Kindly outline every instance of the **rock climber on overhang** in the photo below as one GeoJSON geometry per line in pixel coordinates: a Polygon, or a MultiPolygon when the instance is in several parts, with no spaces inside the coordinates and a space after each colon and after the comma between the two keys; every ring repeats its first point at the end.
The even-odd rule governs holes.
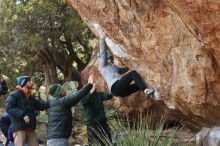
{"type": "Polygon", "coordinates": [[[100,53],[98,54],[99,62],[99,68],[98,66],[99,71],[105,80],[111,93],[115,96],[125,97],[130,95],[140,90],[144,91],[145,95],[155,97],[154,99],[158,100],[158,92],[155,90],[147,87],[142,79],[139,75],[135,70],[130,71],[127,67],[122,68],[115,65],[113,56],[109,53],[107,52],[105,38],[106,38],[106,34],[100,30],[99,34],[100,40],[99,39],[100,53]],[[134,82],[134,83],[131,82],[135,81],[134,82]]]}

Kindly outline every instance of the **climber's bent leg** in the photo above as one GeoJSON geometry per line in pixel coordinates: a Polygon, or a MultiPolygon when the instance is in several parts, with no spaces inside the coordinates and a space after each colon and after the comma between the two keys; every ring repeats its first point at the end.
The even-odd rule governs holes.
{"type": "Polygon", "coordinates": [[[117,81],[113,86],[111,91],[114,96],[116,96],[125,97],[130,95],[140,90],[138,86],[136,84],[128,85],[125,86],[122,81],[117,81]]]}
{"type": "Polygon", "coordinates": [[[146,88],[146,86],[139,74],[134,70],[133,70],[129,72],[123,76],[124,79],[127,80],[125,79],[130,79],[129,85],[132,81],[136,82],[134,83],[138,85],[140,90],[144,91],[146,88]]]}
{"type": "Polygon", "coordinates": [[[146,89],[146,87],[143,81],[136,71],[130,71],[130,72],[126,74],[112,86],[111,92],[114,94],[112,95],[119,96],[123,97],[128,96],[138,91],[139,90],[146,91],[146,90],[151,92],[145,92],[145,94],[149,95],[153,95],[154,91],[153,89],[146,89]],[[131,85],[132,81],[136,82],[133,85],[132,83],[131,85]]]}

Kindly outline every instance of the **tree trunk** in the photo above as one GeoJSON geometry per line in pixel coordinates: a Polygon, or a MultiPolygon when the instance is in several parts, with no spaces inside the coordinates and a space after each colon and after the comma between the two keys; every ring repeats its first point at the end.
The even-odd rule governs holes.
{"type": "Polygon", "coordinates": [[[72,60],[74,60],[77,64],[77,69],[80,71],[85,68],[86,64],[83,63],[74,51],[73,49],[72,42],[71,38],[66,34],[64,32],[65,41],[66,39],[65,43],[67,47],[67,49],[70,53],[72,60]]]}
{"type": "Polygon", "coordinates": [[[54,84],[59,82],[58,81],[56,69],[56,64],[52,55],[48,50],[44,51],[41,51],[38,56],[40,61],[41,61],[42,66],[44,70],[45,78],[45,84],[46,88],[49,87],[50,84],[54,84]]]}
{"type": "Polygon", "coordinates": [[[81,86],[81,77],[80,72],[73,67],[73,65],[72,65],[75,58],[74,55],[70,54],[67,59],[66,62],[64,69],[64,73],[63,71],[64,75],[65,81],[72,81],[70,80],[78,81],[81,86]]]}
{"type": "Polygon", "coordinates": [[[79,71],[77,71],[77,69],[72,65],[74,60],[74,56],[73,58],[72,56],[67,54],[67,52],[61,51],[63,52],[54,51],[54,55],[56,59],[56,64],[59,69],[63,72],[64,77],[64,81],[68,82],[69,81],[78,81],[80,85],[81,83],[81,76],[79,71]]]}

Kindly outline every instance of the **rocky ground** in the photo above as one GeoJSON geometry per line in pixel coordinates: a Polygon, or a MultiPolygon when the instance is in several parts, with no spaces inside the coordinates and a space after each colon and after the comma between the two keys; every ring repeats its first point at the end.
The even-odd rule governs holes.
{"type": "MultiPolygon", "coordinates": [[[[192,139],[194,135],[187,130],[185,129],[186,130],[182,130],[177,134],[179,135],[175,138],[177,138],[179,142],[177,145],[174,146],[186,146],[186,145],[190,146],[194,146],[195,144],[194,140],[192,139]]],[[[41,132],[40,133],[38,129],[37,131],[39,132],[37,132],[40,139],[41,140],[43,141],[43,144],[40,144],[40,146],[46,146],[46,139],[45,134],[47,133],[41,132]]],[[[1,131],[0,133],[0,140],[3,141],[4,144],[6,140],[1,131]]],[[[169,130],[168,130],[164,132],[165,135],[171,131],[169,130]]],[[[76,145],[76,140],[75,143],[73,139],[71,143],[74,145],[76,145]]]]}
{"type": "MultiPolygon", "coordinates": [[[[38,145],[41,146],[46,146],[46,130],[45,132],[46,129],[45,128],[43,129],[44,126],[39,126],[43,128],[38,129],[37,132],[37,133],[39,137],[39,139],[43,141],[43,144],[38,145]]],[[[6,141],[6,139],[1,131],[0,132],[0,142],[1,140],[4,144],[6,141]]]]}
{"type": "MultiPolygon", "coordinates": [[[[86,143],[87,136],[86,133],[86,127],[84,122],[83,121],[83,116],[82,112],[80,115],[79,113],[74,115],[73,125],[75,125],[73,128],[72,136],[69,140],[71,146],[81,146],[86,143]]],[[[178,130],[177,134],[175,138],[178,143],[174,146],[195,146],[195,142],[194,139],[195,133],[192,133],[189,129],[185,128],[181,128],[183,129],[178,130]]],[[[36,132],[40,140],[44,141],[42,142],[44,143],[39,146],[46,146],[46,133],[47,127],[46,123],[42,122],[38,122],[37,125],[38,123],[37,127],[36,132]]],[[[173,130],[174,129],[170,128],[165,130],[164,130],[163,136],[165,137],[170,134],[173,130]]],[[[1,131],[0,132],[0,140],[4,142],[4,144],[6,140],[1,131]]],[[[2,110],[0,110],[0,113],[2,113],[2,110]]]]}

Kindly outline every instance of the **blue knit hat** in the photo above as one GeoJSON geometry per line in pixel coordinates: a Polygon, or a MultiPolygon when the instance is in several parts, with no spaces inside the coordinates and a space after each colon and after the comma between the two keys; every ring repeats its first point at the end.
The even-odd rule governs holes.
{"type": "Polygon", "coordinates": [[[31,78],[27,76],[19,76],[17,79],[17,85],[21,85],[19,86],[24,87],[25,86],[27,82],[31,80],[31,78]]]}

